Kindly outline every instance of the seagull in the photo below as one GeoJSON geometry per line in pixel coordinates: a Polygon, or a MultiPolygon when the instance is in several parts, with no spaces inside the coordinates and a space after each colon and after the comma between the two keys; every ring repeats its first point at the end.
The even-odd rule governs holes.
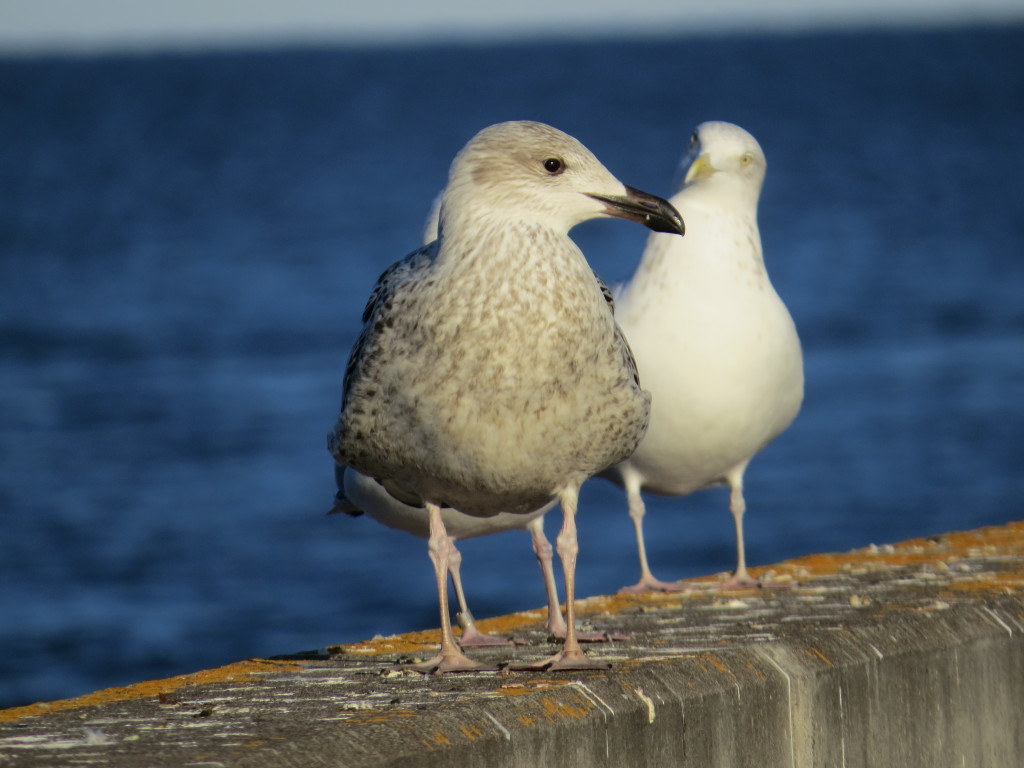
{"type": "Polygon", "coordinates": [[[667,201],[621,184],[578,140],[541,122],[517,121],[493,125],[476,134],[454,159],[440,207],[438,237],[388,268],[375,285],[363,314],[363,328],[352,351],[344,378],[341,412],[327,443],[338,467],[350,467],[382,484],[394,497],[425,506],[441,619],[440,654],[412,668],[427,673],[487,668],[464,655],[454,639],[448,607],[447,578],[454,547],[445,527],[443,507],[485,519],[500,513],[528,515],[556,499],[563,510],[563,526],[555,542],[565,577],[567,632],[563,650],[531,668],[582,669],[608,666],[588,658],[579,647],[574,624],[575,568],[578,550],[575,521],[579,488],[585,480],[630,456],[646,430],[651,397],[641,388],[628,344],[617,326],[603,289],[567,231],[586,220],[609,216],[639,222],[655,231],[683,233],[683,220],[667,201]]]}
{"type": "MultiPolygon", "coordinates": [[[[453,548],[449,561],[449,571],[459,608],[456,618],[463,630],[458,642],[461,647],[505,645],[509,640],[487,634],[479,630],[467,603],[460,573],[461,555],[453,544],[459,540],[511,530],[525,529],[530,533],[532,546],[542,573],[548,605],[546,627],[550,635],[564,639],[566,635],[566,625],[561,613],[552,563],[553,550],[543,528],[543,516],[555,504],[553,500],[533,512],[525,514],[500,513],[487,517],[464,514],[450,507],[443,507],[441,511],[446,531],[452,541],[453,548]]],[[[395,496],[382,484],[350,467],[336,467],[336,482],[338,489],[334,506],[328,514],[345,513],[351,516],[366,515],[387,527],[404,531],[422,538],[429,538],[428,516],[425,508],[418,499],[403,500],[395,496]]],[[[427,246],[437,238],[442,194],[438,194],[432,202],[423,230],[422,245],[427,246]]],[[[602,632],[585,633],[577,631],[579,641],[609,640],[609,634],[602,632]]],[[[601,285],[606,299],[614,310],[612,293],[602,281],[601,285]]]]}
{"type": "Polygon", "coordinates": [[[623,592],[680,589],[684,586],[656,580],[648,565],[642,526],[645,509],[641,491],[681,496],[713,485],[727,484],[737,543],[737,566],[726,586],[755,586],[746,566],[743,520],[746,505],[743,493],[744,472],[754,456],[792,423],[801,406],[804,385],[801,347],[794,322],[771,283],[764,265],[756,211],[766,169],[765,155],[755,138],[739,126],[724,122],[704,122],[693,132],[684,183],[671,201],[685,216],[688,232],[684,239],[651,234],[636,272],[616,295],[617,318],[632,348],[644,387],[652,393],[651,425],[636,452],[605,475],[624,487],[637,542],[641,573],[640,581],[623,592]]]}

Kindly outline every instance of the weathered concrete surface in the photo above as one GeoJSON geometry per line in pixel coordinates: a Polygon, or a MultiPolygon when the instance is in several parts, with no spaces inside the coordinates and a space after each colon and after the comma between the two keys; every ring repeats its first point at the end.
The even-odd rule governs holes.
{"type": "MultiPolygon", "coordinates": [[[[437,633],[405,635],[276,660],[254,660],[191,675],[100,692],[76,699],[0,711],[0,766],[397,766],[543,766],[746,766],[1013,767],[1024,765],[1024,522],[839,555],[815,555],[771,568],[775,583],[798,582],[795,588],[718,592],[708,589],[671,595],[597,597],[580,602],[583,618],[630,639],[590,646],[589,653],[613,663],[609,671],[535,674],[509,671],[426,677],[396,668],[395,661],[433,653],[437,633]]],[[[539,611],[480,623],[484,629],[518,635],[529,644],[471,653],[496,662],[535,659],[550,653],[539,611]]]]}

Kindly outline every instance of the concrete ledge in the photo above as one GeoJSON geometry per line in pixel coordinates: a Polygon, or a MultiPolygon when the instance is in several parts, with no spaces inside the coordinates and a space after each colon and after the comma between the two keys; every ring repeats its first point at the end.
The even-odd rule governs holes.
{"type": "MultiPolygon", "coordinates": [[[[539,674],[503,672],[427,677],[395,668],[396,661],[433,652],[437,633],[410,634],[272,660],[253,660],[210,671],[91,694],[80,698],[0,711],[0,765],[35,766],[449,766],[453,764],[499,766],[739,766],[1020,767],[1024,743],[1024,522],[836,555],[817,555],[783,563],[771,569],[776,582],[796,582],[795,588],[719,592],[709,589],[670,595],[594,597],[580,603],[582,617],[629,639],[591,646],[589,652],[614,664],[608,672],[539,674]]],[[[474,657],[500,661],[537,658],[549,652],[539,611],[480,622],[484,630],[513,633],[528,644],[473,652],[474,657]]]]}

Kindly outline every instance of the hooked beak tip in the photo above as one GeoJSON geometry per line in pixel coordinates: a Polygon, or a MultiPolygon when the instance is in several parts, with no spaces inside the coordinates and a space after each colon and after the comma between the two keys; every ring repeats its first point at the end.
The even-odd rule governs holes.
{"type": "Polygon", "coordinates": [[[604,203],[606,215],[617,217],[637,222],[654,231],[682,235],[685,231],[685,226],[681,215],[667,200],[631,187],[626,186],[626,196],[609,196],[592,194],[590,196],[604,203]]]}

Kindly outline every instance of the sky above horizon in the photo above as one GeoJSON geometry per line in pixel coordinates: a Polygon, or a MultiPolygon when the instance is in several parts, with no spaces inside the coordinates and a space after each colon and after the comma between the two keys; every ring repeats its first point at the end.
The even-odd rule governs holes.
{"type": "Polygon", "coordinates": [[[429,5],[420,0],[399,0],[386,4],[297,0],[283,3],[272,0],[176,0],[170,4],[131,0],[0,0],[0,53],[52,51],[171,48],[210,45],[241,45],[280,42],[376,42],[573,37],[612,33],[657,34],[733,30],[777,30],[896,25],[924,26],[1024,21],[1024,4],[1019,0],[714,0],[638,0],[630,4],[617,0],[522,0],[514,4],[487,4],[472,0],[455,0],[429,5]]]}

